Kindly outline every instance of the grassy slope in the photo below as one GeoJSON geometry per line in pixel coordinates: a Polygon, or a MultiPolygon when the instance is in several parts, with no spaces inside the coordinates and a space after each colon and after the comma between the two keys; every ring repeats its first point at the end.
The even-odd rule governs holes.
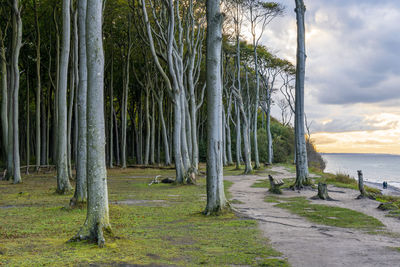
{"type": "Polygon", "coordinates": [[[201,178],[198,186],[176,186],[163,184],[148,186],[151,178],[128,178],[135,176],[144,176],[153,177],[157,174],[173,177],[173,170],[142,169],[130,169],[126,170],[110,170],[109,177],[110,216],[114,234],[106,239],[106,248],[100,249],[94,244],[65,242],[76,234],[86,217],[86,210],[71,210],[64,208],[73,194],[61,196],[54,194],[56,181],[53,174],[32,175],[24,178],[24,183],[20,185],[12,185],[5,181],[0,181],[0,256],[0,264],[15,266],[74,265],[98,264],[113,265],[124,263],[193,266],[199,265],[224,266],[235,264],[242,265],[287,266],[286,261],[280,259],[280,253],[273,250],[261,236],[255,221],[239,219],[232,213],[216,217],[206,217],[200,214],[205,206],[205,181],[201,178]],[[124,205],[124,201],[136,203],[134,205],[124,205]]]}

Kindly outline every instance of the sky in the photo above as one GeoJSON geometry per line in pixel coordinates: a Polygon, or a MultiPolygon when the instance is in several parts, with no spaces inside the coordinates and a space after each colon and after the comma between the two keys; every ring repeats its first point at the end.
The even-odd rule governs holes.
{"type": "MultiPolygon", "coordinates": [[[[305,96],[305,109],[308,120],[311,124],[311,136],[320,152],[343,153],[379,153],[400,154],[400,0],[305,0],[306,8],[306,46],[307,54],[305,96]]],[[[274,53],[295,63],[296,47],[296,35],[295,0],[276,0],[286,7],[284,16],[276,19],[271,23],[262,38],[262,43],[270,48],[274,53]]],[[[278,108],[274,107],[273,114],[280,119],[278,108]]]]}

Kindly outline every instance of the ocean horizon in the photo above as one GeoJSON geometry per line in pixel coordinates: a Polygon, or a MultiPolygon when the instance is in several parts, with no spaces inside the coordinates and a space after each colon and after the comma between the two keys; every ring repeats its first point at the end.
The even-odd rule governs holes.
{"type": "Polygon", "coordinates": [[[357,170],[362,170],[365,181],[377,183],[383,183],[385,180],[390,185],[400,189],[400,155],[394,154],[359,153],[321,153],[322,156],[326,163],[326,167],[324,171],[330,173],[342,173],[347,174],[357,179],[357,170]]]}

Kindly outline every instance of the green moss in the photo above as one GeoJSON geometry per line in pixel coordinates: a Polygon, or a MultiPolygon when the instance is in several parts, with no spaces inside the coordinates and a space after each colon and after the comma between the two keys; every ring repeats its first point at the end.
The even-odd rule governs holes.
{"type": "MultiPolygon", "coordinates": [[[[227,213],[220,216],[205,216],[201,214],[206,204],[205,179],[199,178],[197,186],[176,186],[168,184],[147,185],[155,175],[172,176],[171,170],[141,169],[125,169],[119,174],[118,170],[109,171],[109,181],[110,217],[113,233],[106,241],[105,248],[99,249],[96,244],[65,242],[75,235],[83,224],[86,216],[86,209],[70,209],[66,208],[72,195],[61,195],[54,194],[56,183],[55,174],[23,176],[24,183],[20,185],[13,185],[5,181],[0,181],[0,238],[0,265],[15,266],[28,266],[61,265],[70,266],[96,264],[101,265],[135,264],[148,265],[171,265],[182,266],[206,264],[215,266],[246,265],[256,266],[266,262],[274,262],[281,254],[273,250],[261,236],[255,221],[238,219],[233,213],[227,213]]],[[[275,265],[264,266],[284,266],[285,260],[278,260],[275,265]]],[[[231,182],[225,182],[226,189],[230,186],[231,182]]]]}
{"type": "Polygon", "coordinates": [[[354,210],[343,208],[324,205],[311,204],[306,198],[302,197],[285,199],[287,202],[281,202],[275,206],[286,209],[295,214],[302,216],[315,223],[345,228],[353,228],[371,231],[381,229],[385,226],[380,221],[375,218],[354,210]]]}

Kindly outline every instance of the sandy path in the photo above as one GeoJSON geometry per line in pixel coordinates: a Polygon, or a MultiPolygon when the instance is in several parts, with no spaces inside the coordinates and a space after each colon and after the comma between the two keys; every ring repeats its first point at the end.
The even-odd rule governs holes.
{"type": "MultiPolygon", "coordinates": [[[[251,185],[262,178],[258,176],[230,176],[224,178],[235,183],[230,188],[233,198],[243,202],[243,204],[233,204],[234,208],[245,216],[259,221],[259,226],[263,233],[271,242],[273,247],[282,252],[293,267],[302,266],[306,267],[321,266],[400,266],[400,252],[395,250],[391,247],[400,247],[400,239],[379,235],[368,235],[357,230],[340,228],[315,224],[306,220],[283,209],[274,207],[275,203],[264,202],[264,197],[268,194],[264,188],[251,188],[251,185]]],[[[383,212],[376,210],[377,202],[370,200],[354,200],[357,195],[356,191],[333,187],[328,189],[342,192],[331,192],[330,196],[340,201],[333,202],[319,201],[313,201],[314,204],[320,202],[324,204],[345,207],[363,212],[380,220],[386,225],[388,231],[400,233],[400,220],[392,218],[385,217],[383,212]]],[[[283,197],[304,196],[311,197],[317,193],[311,191],[299,193],[292,191],[285,191],[283,197]]],[[[281,173],[273,176],[284,178],[294,176],[281,167],[274,167],[273,171],[281,173]]]]}

